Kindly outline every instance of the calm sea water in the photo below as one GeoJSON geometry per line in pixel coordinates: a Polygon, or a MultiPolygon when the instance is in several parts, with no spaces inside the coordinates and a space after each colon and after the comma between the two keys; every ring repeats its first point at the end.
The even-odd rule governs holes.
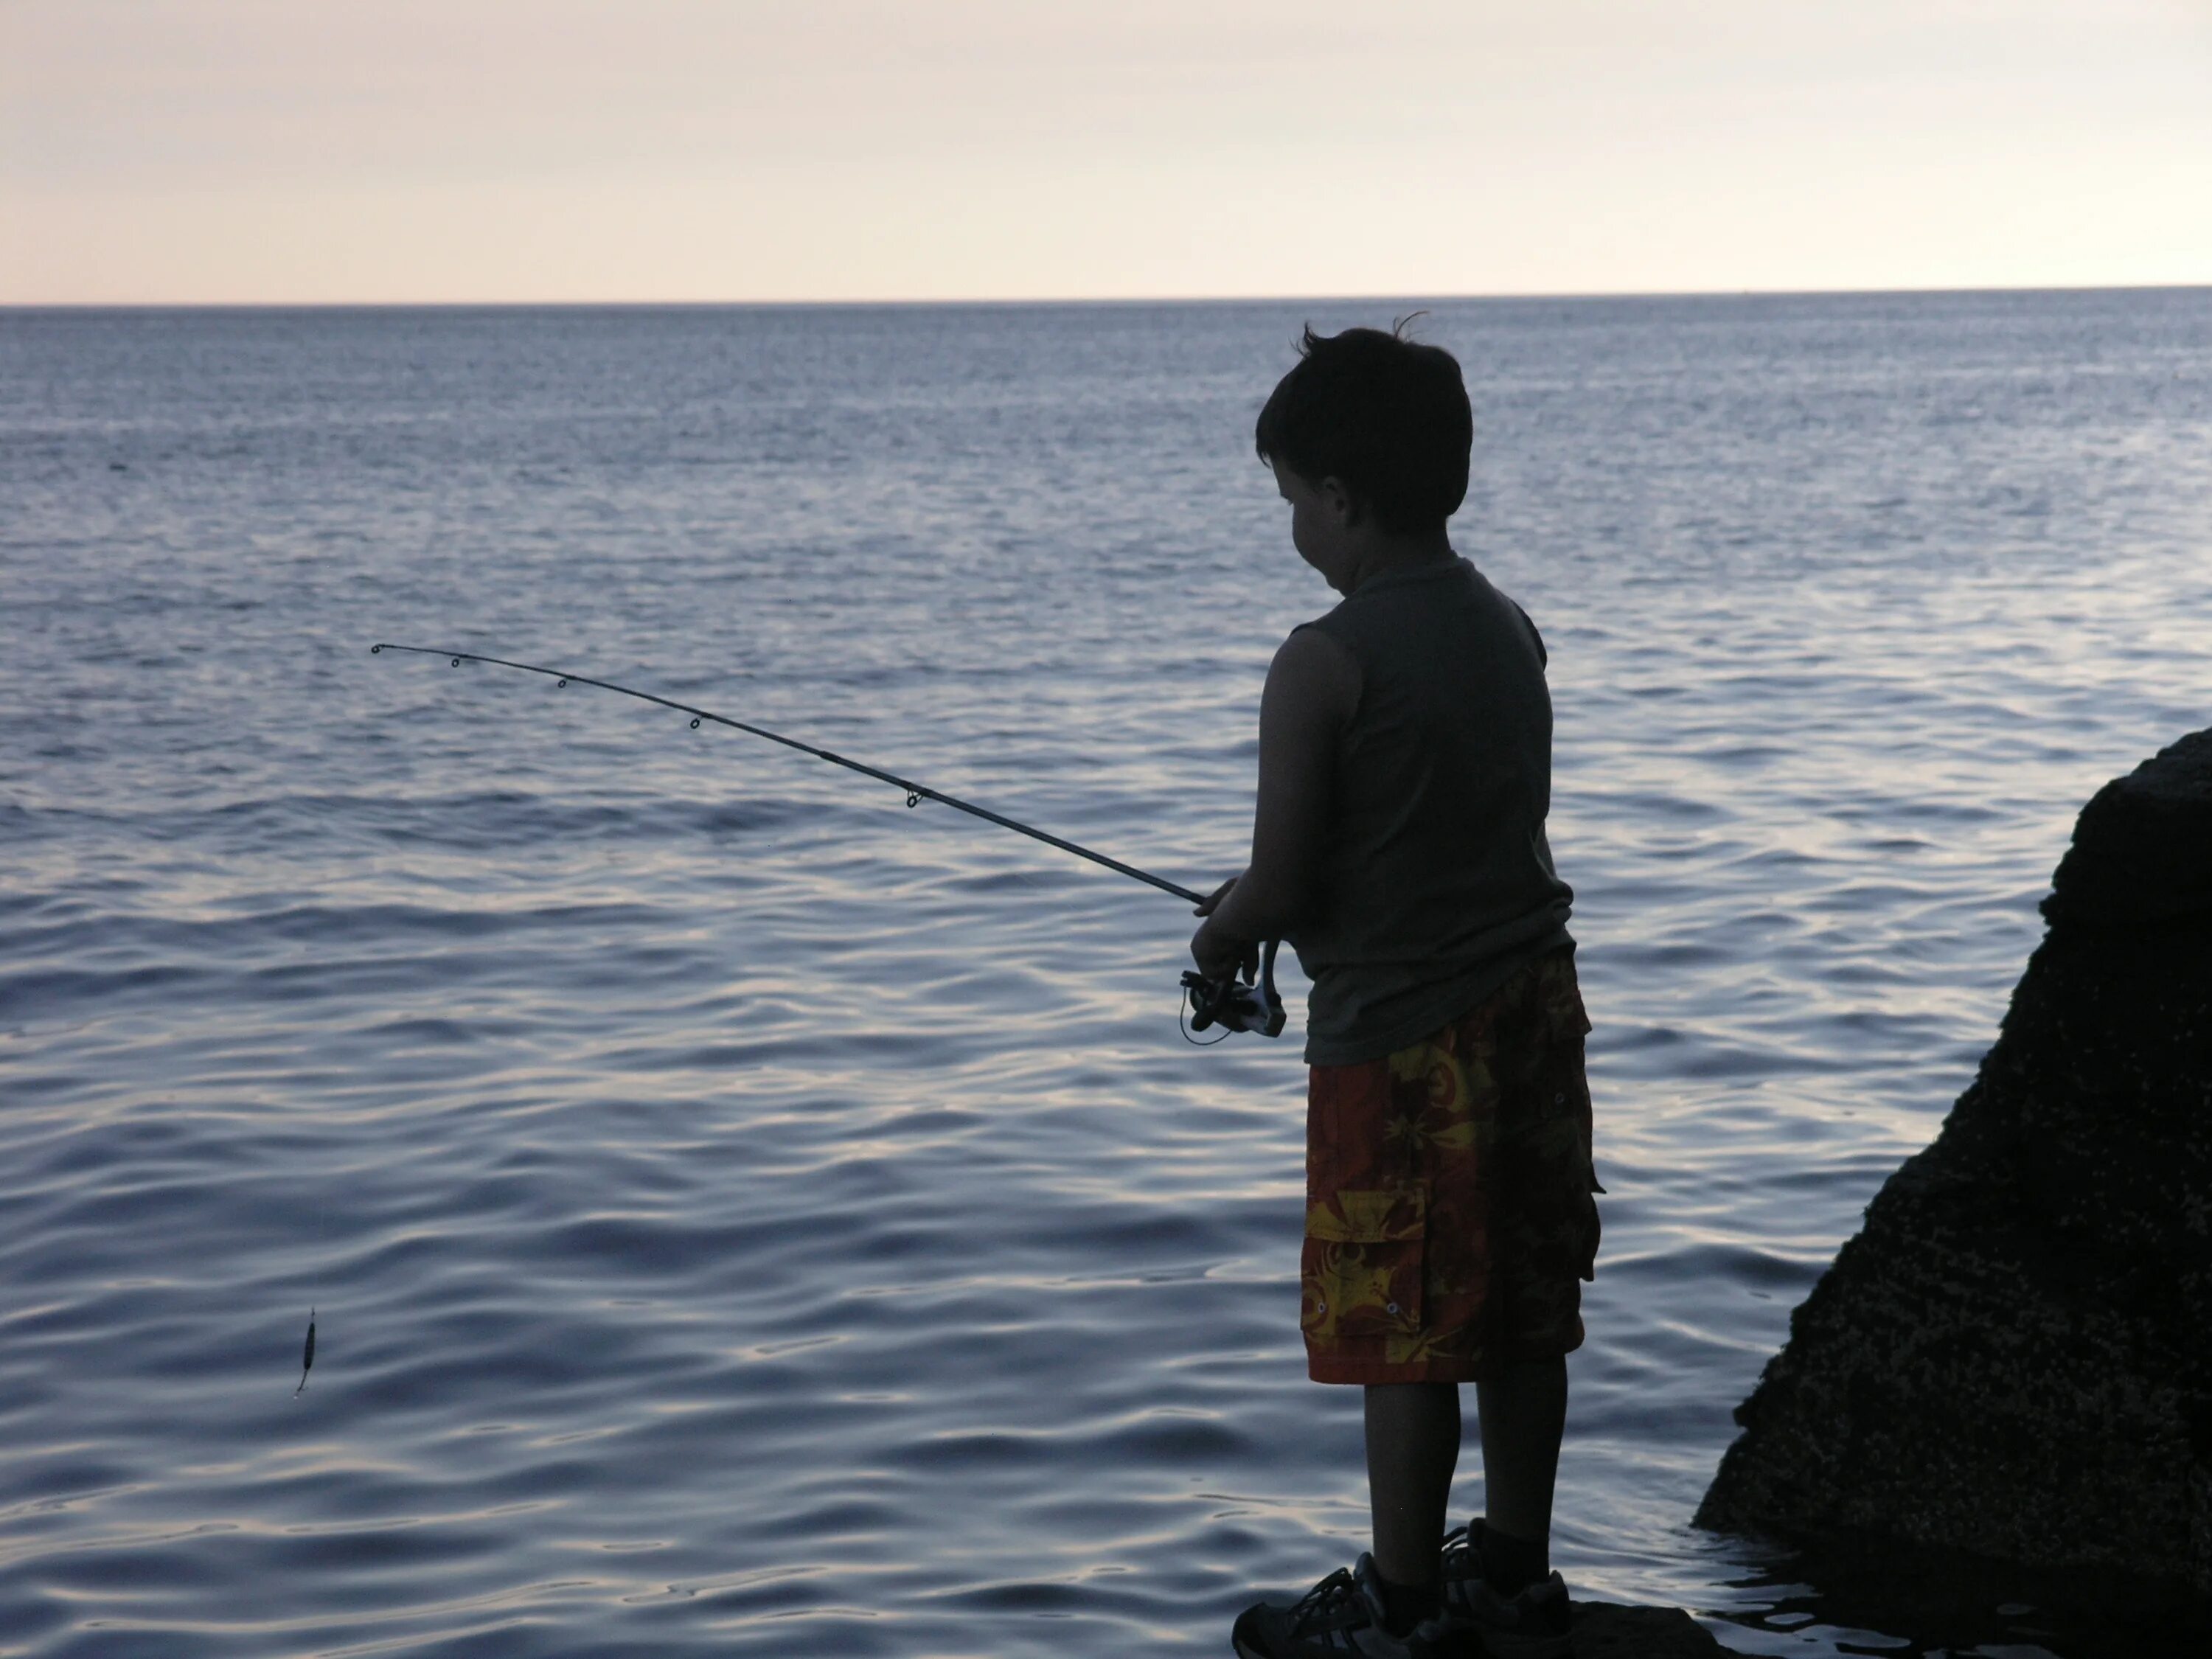
{"type": "MultiPolygon", "coordinates": [[[[1103,1656],[1225,1652],[1227,1621],[1258,1590],[1300,1587],[1364,1547],[1357,1393],[1305,1382],[1295,1319],[1303,1088],[1295,1039],[1190,1048],[1175,1022],[1187,909],[1160,894],[802,757],[599,692],[366,648],[383,638],[542,660],[700,702],[890,766],[1200,887],[1234,872],[1248,834],[1257,687],[1273,644],[1332,599],[1297,559],[1249,428],[1302,323],[1388,322],[1385,303],[1081,307],[0,313],[0,1654],[13,1656],[1103,1656]],[[305,1393],[293,1392],[310,1306],[319,1347],[305,1393]]],[[[1553,845],[1577,894],[1607,1222],[1564,1462],[1557,1556],[1579,1595],[1685,1603],[1749,1653],[1936,1650],[1927,1630],[1863,1628],[1757,1548],[1687,1528],[1743,1395],[1876,1186],[1933,1132],[1993,1035],[2075,809],[2100,782],[2212,714],[2212,291],[1437,304],[1419,328],[1467,365],[1480,424],[1474,489],[1455,538],[1546,631],[1559,726],[1553,845]]],[[[1960,1652],[2092,1651],[2045,1614],[1966,1607],[1960,1652]]],[[[1455,1506],[1481,1501],[1472,1449],[1455,1506]]]]}

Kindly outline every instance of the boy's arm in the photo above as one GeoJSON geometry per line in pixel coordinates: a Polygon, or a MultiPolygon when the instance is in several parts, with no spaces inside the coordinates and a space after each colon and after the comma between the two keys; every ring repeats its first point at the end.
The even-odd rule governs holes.
{"type": "Polygon", "coordinates": [[[1258,940],[1280,938],[1300,918],[1310,899],[1327,829],[1337,740],[1356,707],[1361,682],[1356,661],[1344,647],[1316,628],[1295,631],[1279,649],[1269,669],[1261,708],[1258,791],[1251,858],[1246,872],[1212,896],[1200,910],[1207,918],[1194,937],[1190,948],[1201,972],[1212,978],[1224,978],[1240,965],[1251,968],[1258,940]]]}

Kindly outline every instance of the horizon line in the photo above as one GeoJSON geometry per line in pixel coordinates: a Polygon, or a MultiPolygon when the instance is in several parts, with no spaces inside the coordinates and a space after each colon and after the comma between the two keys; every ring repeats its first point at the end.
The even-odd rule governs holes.
{"type": "Polygon", "coordinates": [[[1757,287],[1737,289],[1518,290],[1455,293],[1313,293],[1079,296],[1067,295],[671,299],[577,299],[120,300],[81,301],[0,300],[0,312],[521,309],[806,309],[1103,307],[1370,303],[1411,301],[1449,303],[1767,298],[1918,297],[2010,294],[2183,293],[2212,289],[2212,279],[2191,282],[1909,285],[1849,288],[1757,287]]]}

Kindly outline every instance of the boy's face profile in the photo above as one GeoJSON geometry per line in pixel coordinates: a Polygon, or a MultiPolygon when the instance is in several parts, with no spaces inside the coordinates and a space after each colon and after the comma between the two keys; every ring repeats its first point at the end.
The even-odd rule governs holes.
{"type": "Polygon", "coordinates": [[[1291,505],[1291,540],[1297,553],[1337,592],[1348,593],[1353,562],[1353,520],[1357,517],[1352,501],[1338,480],[1332,477],[1310,483],[1278,459],[1271,463],[1280,495],[1291,505]]]}

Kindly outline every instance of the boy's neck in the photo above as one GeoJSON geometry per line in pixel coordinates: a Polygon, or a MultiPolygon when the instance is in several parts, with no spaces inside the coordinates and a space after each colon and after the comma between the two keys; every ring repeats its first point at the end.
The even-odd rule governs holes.
{"type": "Polygon", "coordinates": [[[1369,582],[1382,577],[1435,567],[1456,557],[1443,526],[1431,531],[1402,533],[1376,529],[1362,538],[1343,573],[1337,589],[1347,598],[1369,582]]]}

